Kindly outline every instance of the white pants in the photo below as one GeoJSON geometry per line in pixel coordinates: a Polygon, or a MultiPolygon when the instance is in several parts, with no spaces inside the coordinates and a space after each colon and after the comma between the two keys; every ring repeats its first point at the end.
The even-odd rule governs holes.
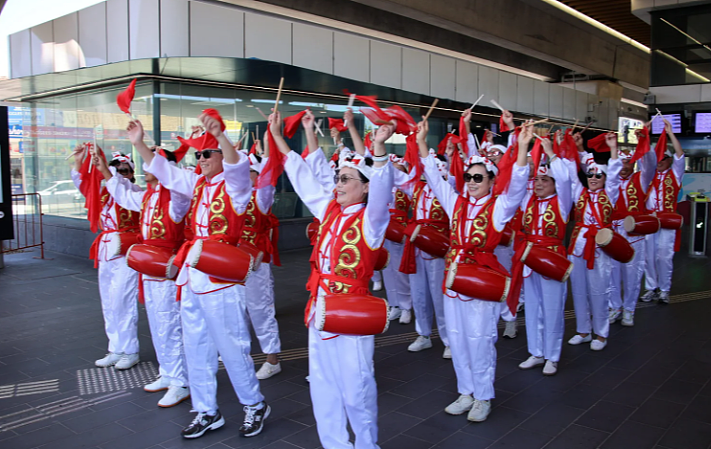
{"type": "Polygon", "coordinates": [[[646,242],[645,286],[647,290],[653,290],[658,288],[662,291],[669,292],[671,288],[671,284],[673,268],[673,261],[676,231],[672,229],[660,229],[657,233],[646,235],[646,242]]]}
{"type": "Polygon", "coordinates": [[[542,357],[553,362],[559,362],[564,332],[564,311],[567,292],[567,283],[545,278],[533,271],[529,277],[524,278],[524,289],[527,293],[529,300],[526,306],[525,318],[528,349],[531,356],[542,357]]]}
{"type": "MultiPolygon", "coordinates": [[[[510,273],[512,264],[512,258],[514,254],[513,245],[509,246],[503,246],[499,245],[493,250],[500,264],[510,273]]],[[[516,320],[516,315],[511,313],[510,309],[506,303],[507,302],[501,302],[501,317],[504,321],[509,322],[516,320]]],[[[520,296],[520,301],[523,295],[520,296]]]]}
{"type": "Polygon", "coordinates": [[[443,303],[443,293],[442,289],[444,276],[445,262],[443,258],[431,258],[428,254],[426,259],[422,257],[422,253],[418,251],[416,258],[417,273],[409,275],[411,293],[417,333],[422,336],[430,337],[434,316],[435,316],[440,337],[445,346],[449,346],[443,303]]]}
{"type": "Polygon", "coordinates": [[[177,289],[175,281],[160,281],[145,279],[143,281],[146,312],[151,333],[152,340],[159,365],[159,372],[162,378],[170,381],[171,386],[188,387],[187,367],[183,345],[182,325],[180,315],[180,302],[176,301],[177,289]]]}
{"type": "Polygon", "coordinates": [[[633,258],[629,263],[621,263],[612,259],[611,285],[610,308],[616,310],[623,308],[627,311],[634,313],[640,293],[642,277],[645,271],[645,260],[646,256],[645,249],[645,238],[635,237],[640,240],[633,242],[629,242],[636,252],[633,258]]]}
{"type": "MultiPolygon", "coordinates": [[[[479,400],[489,400],[495,397],[494,384],[496,364],[496,351],[495,344],[498,338],[497,325],[500,313],[500,306],[498,302],[485,301],[476,299],[465,301],[455,298],[445,297],[444,307],[452,359],[457,379],[458,393],[465,395],[470,395],[479,400]]],[[[448,290],[450,296],[456,293],[448,290]]]]}
{"type": "Polygon", "coordinates": [[[112,353],[121,354],[135,354],[139,352],[139,345],[137,333],[138,313],[137,303],[138,281],[138,273],[127,266],[125,258],[120,257],[109,261],[100,261],[98,271],[99,288],[106,335],[109,340],[108,350],[112,353]]]}
{"type": "Polygon", "coordinates": [[[382,274],[381,271],[374,270],[373,275],[371,279],[374,282],[382,282],[383,280],[382,274]]]}
{"type": "Polygon", "coordinates": [[[218,410],[216,398],[217,386],[216,375],[218,368],[218,351],[239,401],[245,405],[253,405],[263,401],[250,352],[251,340],[246,316],[245,291],[243,286],[236,285],[218,291],[202,294],[196,294],[187,286],[182,287],[181,313],[185,352],[188,368],[193,409],[198,412],[203,412],[212,415],[218,410]]]}
{"type": "Polygon", "coordinates": [[[374,374],[374,336],[359,336],[343,335],[330,338],[331,334],[322,336],[315,328],[312,320],[309,326],[309,360],[310,392],[320,441],[324,449],[350,449],[354,447],[349,441],[347,426],[349,422],[355,436],[355,449],[371,449],[378,448],[377,403],[377,389],[374,374]]]}
{"type": "Polygon", "coordinates": [[[387,296],[390,306],[397,307],[404,310],[408,310],[412,309],[412,298],[410,292],[410,284],[409,275],[401,272],[398,269],[401,263],[404,245],[385,239],[383,244],[390,254],[390,260],[388,265],[382,272],[384,285],[387,293],[387,296]]]}
{"type": "MultiPolygon", "coordinates": [[[[591,271],[586,266],[587,262],[584,258],[572,255],[567,256],[574,265],[570,278],[575,310],[577,333],[588,334],[592,331],[598,336],[607,338],[609,334],[609,314],[610,278],[612,267],[611,258],[597,248],[594,267],[591,271]]],[[[528,302],[532,301],[529,295],[528,302]]]]}
{"type": "Polygon", "coordinates": [[[266,354],[277,354],[281,352],[278,324],[275,315],[274,283],[270,263],[261,263],[259,268],[250,275],[245,283],[246,291],[246,302],[247,310],[251,323],[261,347],[262,352],[266,354]]]}

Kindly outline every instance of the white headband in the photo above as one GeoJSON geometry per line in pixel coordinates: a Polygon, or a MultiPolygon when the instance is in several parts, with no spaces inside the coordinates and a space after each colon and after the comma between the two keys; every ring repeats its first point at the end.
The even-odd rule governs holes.
{"type": "Polygon", "coordinates": [[[498,169],[494,163],[487,158],[477,155],[472,155],[467,161],[467,167],[473,164],[477,164],[479,163],[485,165],[487,171],[493,172],[496,175],[498,175],[498,169]]]}
{"type": "Polygon", "coordinates": [[[248,156],[250,163],[250,170],[256,171],[256,172],[261,174],[263,167],[263,166],[262,162],[258,161],[257,157],[253,154],[248,155],[248,156]]]}
{"type": "Polygon", "coordinates": [[[370,180],[372,173],[372,167],[366,166],[366,159],[361,156],[356,154],[352,159],[344,159],[339,162],[339,168],[349,167],[358,171],[367,179],[370,180]]]}
{"type": "Polygon", "coordinates": [[[502,155],[505,154],[506,150],[507,150],[504,146],[500,145],[496,144],[498,145],[490,145],[487,149],[487,154],[495,154],[498,152],[502,154],[502,155]]]}
{"type": "Polygon", "coordinates": [[[606,174],[607,172],[607,165],[603,164],[598,164],[594,162],[591,162],[587,164],[587,172],[585,173],[590,173],[597,174],[602,173],[606,174]]]}
{"type": "Polygon", "coordinates": [[[127,163],[131,168],[133,170],[135,170],[135,164],[131,161],[130,156],[126,155],[123,155],[119,152],[112,152],[112,161],[116,161],[123,162],[127,163]]]}

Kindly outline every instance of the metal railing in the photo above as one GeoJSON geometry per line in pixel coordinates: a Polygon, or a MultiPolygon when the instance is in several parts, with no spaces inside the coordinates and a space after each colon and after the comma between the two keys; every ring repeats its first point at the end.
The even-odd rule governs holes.
{"type": "Polygon", "coordinates": [[[12,194],[12,204],[13,222],[15,237],[13,240],[6,240],[0,249],[0,253],[6,253],[36,247],[40,247],[41,254],[40,258],[44,259],[43,221],[42,204],[42,199],[40,193],[29,193],[25,194],[12,194]]]}

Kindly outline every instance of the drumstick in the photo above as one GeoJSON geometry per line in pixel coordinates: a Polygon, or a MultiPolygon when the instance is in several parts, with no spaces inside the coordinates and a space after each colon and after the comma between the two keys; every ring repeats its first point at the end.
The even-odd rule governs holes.
{"type": "Polygon", "coordinates": [[[484,94],[481,94],[478,98],[469,109],[473,110],[484,96],[484,94]]]}
{"type": "Polygon", "coordinates": [[[320,127],[323,119],[319,119],[318,121],[314,123],[316,132],[322,136],[320,137],[325,137],[320,127]]]}
{"type": "Polygon", "coordinates": [[[249,133],[244,133],[237,143],[238,150],[240,148],[246,136],[247,138],[248,134],[249,133]]]}
{"type": "Polygon", "coordinates": [[[268,121],[268,117],[263,113],[263,111],[257,107],[258,108],[255,108],[266,121],[268,121]]]}
{"type": "Polygon", "coordinates": [[[475,141],[477,149],[478,150],[482,149],[481,148],[481,146],[476,135],[477,134],[473,134],[475,141]]]}
{"type": "Polygon", "coordinates": [[[497,108],[502,112],[506,111],[505,110],[504,108],[493,99],[491,99],[490,102],[497,108]]]}
{"type": "Polygon", "coordinates": [[[572,135],[578,123],[578,119],[575,119],[575,122],[571,130],[571,133],[572,135]]]}
{"type": "Polygon", "coordinates": [[[256,136],[254,132],[251,132],[252,136],[254,142],[258,141],[257,140],[256,136]]]}
{"type": "Polygon", "coordinates": [[[423,121],[427,121],[427,120],[437,104],[439,100],[436,98],[433,102],[428,111],[426,115],[424,116],[423,121]]]}
{"type": "Polygon", "coordinates": [[[548,121],[550,119],[544,118],[546,119],[542,119],[537,121],[532,122],[531,125],[534,125],[548,121]]]}
{"type": "Polygon", "coordinates": [[[555,124],[553,124],[550,128],[548,132],[548,134],[551,134],[552,131],[555,126],[555,124]]]}
{"type": "MultiPolygon", "coordinates": [[[[348,103],[347,108],[352,108],[353,105],[355,100],[355,94],[351,94],[349,98],[349,102],[348,103]]],[[[347,118],[345,121],[344,119],[344,126],[347,126],[348,122],[347,118]]]]}
{"type": "Polygon", "coordinates": [[[581,135],[591,126],[593,122],[588,123],[585,127],[584,127],[580,133],[581,135]]]}
{"type": "Polygon", "coordinates": [[[284,77],[281,77],[278,89],[277,95],[273,112],[275,113],[278,111],[278,107],[280,99],[284,81],[284,77]]]}

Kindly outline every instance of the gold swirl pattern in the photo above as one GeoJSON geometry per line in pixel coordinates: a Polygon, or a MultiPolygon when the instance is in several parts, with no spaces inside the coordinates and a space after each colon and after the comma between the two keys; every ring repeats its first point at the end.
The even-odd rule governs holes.
{"type": "Polygon", "coordinates": [[[211,215],[209,221],[209,230],[210,234],[223,234],[227,232],[228,226],[228,222],[225,216],[222,213],[226,210],[225,192],[223,188],[219,188],[217,196],[211,201],[210,208],[211,215]]]}
{"type": "Polygon", "coordinates": [[[672,179],[672,175],[667,174],[664,180],[663,195],[663,205],[664,211],[670,212],[674,212],[675,208],[675,201],[676,197],[674,184],[672,179]]]}
{"type": "Polygon", "coordinates": [[[159,207],[159,204],[157,204],[152,221],[151,220],[150,233],[151,239],[161,239],[165,237],[166,231],[166,227],[163,222],[164,218],[164,213],[163,209],[159,207]]]}
{"type": "Polygon", "coordinates": [[[611,203],[609,198],[604,191],[599,194],[598,199],[598,203],[601,207],[602,217],[601,217],[604,223],[601,223],[601,225],[606,225],[610,223],[611,218],[614,207],[611,203]]]}
{"type": "Polygon", "coordinates": [[[550,201],[543,215],[543,235],[547,237],[559,237],[559,227],[557,221],[557,216],[552,206],[550,201]]]}
{"type": "Polygon", "coordinates": [[[638,191],[636,187],[635,182],[636,178],[633,178],[628,184],[626,191],[627,195],[628,203],[627,208],[629,212],[639,212],[639,204],[638,191]]]}

